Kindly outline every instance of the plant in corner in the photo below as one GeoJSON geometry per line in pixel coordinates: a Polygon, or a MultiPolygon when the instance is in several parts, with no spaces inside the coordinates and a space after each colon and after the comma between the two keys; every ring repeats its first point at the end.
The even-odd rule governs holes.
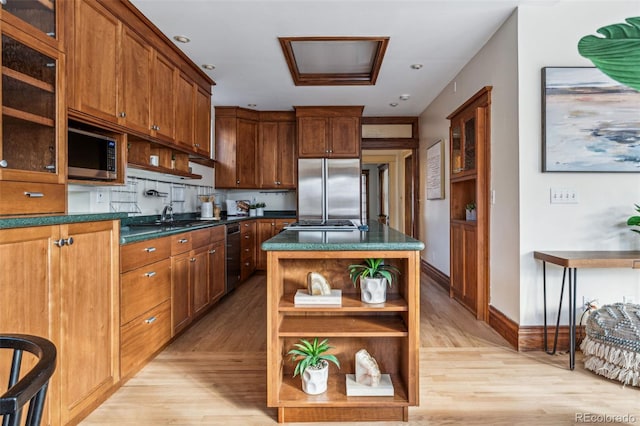
{"type": "MultiPolygon", "coordinates": [[[[640,226],[640,216],[632,216],[628,218],[627,223],[628,226],[640,226]]],[[[635,210],[640,213],[640,205],[636,204],[635,205],[635,210]]],[[[640,233],[640,229],[631,229],[631,231],[638,233],[640,233]]]]}
{"type": "Polygon", "coordinates": [[[257,216],[264,216],[264,208],[266,207],[266,203],[262,202],[258,202],[257,204],[256,202],[257,216]]]}
{"type": "Polygon", "coordinates": [[[299,342],[294,344],[295,348],[290,350],[286,355],[291,355],[291,362],[297,362],[293,377],[300,374],[302,378],[302,388],[305,393],[314,395],[322,393],[327,390],[328,371],[329,362],[333,362],[340,369],[339,361],[334,355],[325,353],[333,347],[328,345],[328,339],[325,339],[319,343],[317,337],[311,342],[305,339],[300,339],[299,342]]]}
{"type": "Polygon", "coordinates": [[[366,258],[363,264],[353,264],[348,266],[349,273],[354,286],[357,286],[358,279],[360,281],[361,293],[361,301],[372,304],[383,303],[386,301],[386,288],[387,284],[391,287],[394,281],[400,273],[399,269],[392,265],[385,264],[384,259],[366,258]]]}

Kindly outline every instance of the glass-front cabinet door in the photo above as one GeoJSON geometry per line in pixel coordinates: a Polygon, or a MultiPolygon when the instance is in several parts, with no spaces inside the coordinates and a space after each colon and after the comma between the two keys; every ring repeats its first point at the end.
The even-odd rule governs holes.
{"type": "Polygon", "coordinates": [[[56,27],[56,5],[54,0],[0,0],[0,4],[3,14],[8,13],[18,18],[22,21],[32,26],[49,37],[57,38],[56,27]]]}
{"type": "Polygon", "coordinates": [[[474,114],[457,118],[451,122],[450,134],[451,148],[451,173],[455,174],[467,172],[475,172],[476,166],[476,119],[474,114]]]}
{"type": "Polygon", "coordinates": [[[60,142],[63,138],[59,130],[59,86],[60,60],[56,51],[43,43],[33,42],[31,46],[18,40],[20,33],[6,33],[3,27],[2,38],[2,74],[1,93],[2,109],[0,149],[0,178],[4,180],[19,180],[61,183],[64,175],[63,164],[60,164],[60,142]]]}

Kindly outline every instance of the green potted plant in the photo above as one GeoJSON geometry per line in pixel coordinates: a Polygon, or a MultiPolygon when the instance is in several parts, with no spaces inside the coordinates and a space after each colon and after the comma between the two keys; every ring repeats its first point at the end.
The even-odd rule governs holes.
{"type": "MultiPolygon", "coordinates": [[[[640,226],[640,216],[630,216],[627,221],[627,225],[632,226],[640,226]]],[[[640,213],[640,205],[636,204],[635,205],[635,210],[640,213]]],[[[640,233],[640,229],[631,229],[631,231],[638,233],[640,233]]]]}
{"type": "Polygon", "coordinates": [[[348,266],[349,274],[355,287],[360,280],[361,294],[361,301],[372,304],[383,303],[386,301],[386,290],[387,284],[391,287],[394,281],[400,273],[399,269],[393,265],[385,264],[384,259],[366,258],[362,264],[353,264],[348,266]]]}
{"type": "Polygon", "coordinates": [[[327,390],[327,386],[329,362],[333,362],[340,369],[339,361],[334,355],[325,353],[333,347],[328,345],[328,339],[319,342],[317,337],[311,342],[305,339],[300,339],[299,342],[294,344],[294,349],[289,350],[287,355],[291,355],[291,362],[297,362],[293,377],[300,374],[302,381],[302,388],[305,393],[313,395],[322,393],[327,390]]]}
{"type": "Polygon", "coordinates": [[[474,221],[477,219],[476,210],[476,203],[473,201],[465,205],[466,216],[466,220],[469,221],[474,221]]]}
{"type": "Polygon", "coordinates": [[[264,208],[266,207],[266,203],[262,202],[258,202],[256,205],[257,212],[257,216],[264,216],[264,208]]]}
{"type": "Polygon", "coordinates": [[[249,216],[251,217],[255,217],[257,214],[257,206],[255,203],[249,205],[249,216]]]}

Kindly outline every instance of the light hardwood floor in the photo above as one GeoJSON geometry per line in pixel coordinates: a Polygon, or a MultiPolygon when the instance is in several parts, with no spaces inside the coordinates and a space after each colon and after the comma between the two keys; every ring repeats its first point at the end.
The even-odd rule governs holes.
{"type": "MultiPolygon", "coordinates": [[[[601,424],[640,424],[640,389],[622,386],[584,370],[579,352],[575,371],[568,371],[568,355],[548,356],[542,352],[516,353],[502,338],[485,324],[474,320],[471,314],[449,298],[447,293],[433,284],[423,274],[421,303],[420,406],[410,408],[410,422],[375,423],[381,425],[568,425],[581,423],[580,418],[601,424]],[[599,415],[632,417],[625,419],[612,417],[602,420],[599,415]]],[[[257,426],[277,424],[275,410],[266,407],[265,330],[264,276],[255,276],[226,297],[205,317],[174,342],[87,418],[81,425],[198,425],[257,426]]],[[[366,423],[342,423],[346,425],[362,425],[366,423]]]]}

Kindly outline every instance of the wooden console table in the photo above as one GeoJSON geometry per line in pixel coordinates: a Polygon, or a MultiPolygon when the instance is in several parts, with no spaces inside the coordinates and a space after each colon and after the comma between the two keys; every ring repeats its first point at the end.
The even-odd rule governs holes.
{"type": "Polygon", "coordinates": [[[534,251],[534,258],[543,262],[543,286],[544,320],[544,348],[547,353],[552,354],[556,352],[559,324],[566,278],[568,269],[569,283],[569,325],[570,329],[569,346],[570,357],[569,366],[572,371],[575,367],[576,325],[576,306],[577,268],[627,268],[640,269],[640,251],[534,251]],[[553,351],[549,351],[547,341],[546,279],[546,262],[564,267],[554,339],[553,351]]]}

